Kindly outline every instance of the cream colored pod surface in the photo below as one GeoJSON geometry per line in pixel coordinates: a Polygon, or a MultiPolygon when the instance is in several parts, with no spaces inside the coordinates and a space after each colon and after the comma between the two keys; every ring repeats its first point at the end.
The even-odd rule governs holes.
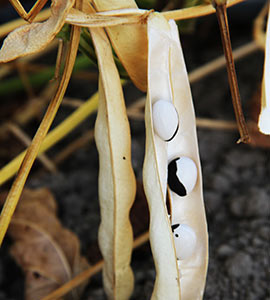
{"type": "Polygon", "coordinates": [[[129,212],[135,198],[136,186],[135,176],[131,164],[131,143],[130,130],[125,106],[120,78],[113,59],[111,46],[104,30],[100,28],[90,30],[97,55],[100,75],[99,82],[99,102],[98,113],[95,128],[95,138],[97,147],[99,154],[99,197],[101,216],[101,221],[98,238],[101,251],[104,259],[103,276],[103,280],[105,291],[109,299],[128,300],[133,290],[134,280],[130,264],[133,242],[133,237],[132,230],[129,218],[129,212]]]}
{"type": "MultiPolygon", "coordinates": [[[[205,283],[208,260],[208,238],[202,191],[202,180],[197,141],[195,118],[190,88],[182,51],[178,34],[178,29],[174,21],[166,21],[159,13],[154,13],[148,19],[148,91],[145,111],[146,141],[146,147],[143,174],[144,186],[150,212],[150,241],[156,268],[156,279],[152,299],[168,300],[173,299],[191,300],[202,299],[205,283]],[[193,174],[197,169],[194,182],[182,197],[169,189],[171,204],[171,209],[169,213],[166,204],[166,198],[168,178],[168,164],[179,157],[184,159],[187,163],[181,165],[188,166],[190,161],[194,162],[193,174]],[[177,131],[173,138],[166,142],[159,137],[154,129],[152,111],[153,105],[161,99],[173,104],[178,114],[179,123],[177,131]]],[[[189,178],[189,176],[182,176],[182,178],[189,178]]]]}

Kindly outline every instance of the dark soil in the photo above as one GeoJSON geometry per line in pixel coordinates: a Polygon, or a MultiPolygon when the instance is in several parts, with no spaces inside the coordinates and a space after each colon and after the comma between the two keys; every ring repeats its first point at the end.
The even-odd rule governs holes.
{"type": "MultiPolygon", "coordinates": [[[[270,262],[269,258],[270,224],[270,157],[269,150],[236,143],[239,137],[236,131],[222,131],[198,128],[198,136],[204,183],[204,195],[209,231],[209,268],[204,300],[214,300],[270,300],[270,262]]],[[[77,151],[59,167],[60,172],[55,175],[40,171],[41,166],[37,164],[26,185],[33,188],[45,186],[51,189],[59,205],[59,216],[64,225],[76,233],[80,239],[82,252],[94,264],[99,258],[97,247],[97,232],[100,220],[97,191],[98,155],[94,144],[92,143],[77,151]]],[[[195,109],[198,117],[233,120],[233,109],[225,70],[221,70],[192,86],[195,109]]],[[[188,69],[191,70],[220,55],[222,51],[217,29],[215,17],[208,17],[201,20],[197,25],[196,35],[183,37],[182,41],[188,69]]],[[[8,250],[11,242],[7,237],[0,251],[0,300],[16,300],[23,299],[23,274],[9,255],[8,250]]],[[[259,51],[239,61],[236,65],[245,114],[250,115],[250,103],[261,79],[263,63],[263,54],[259,51]]],[[[150,299],[155,278],[155,272],[149,245],[147,244],[134,251],[132,263],[136,282],[132,299],[140,300],[150,299]]],[[[142,121],[131,121],[133,163],[137,179],[141,179],[142,166],[144,151],[144,125],[142,121]]],[[[251,24],[237,17],[235,9],[230,18],[233,49],[251,40],[251,24]]],[[[136,235],[146,230],[147,218],[147,210],[143,197],[139,196],[133,214],[134,229],[136,235]]],[[[101,274],[94,276],[81,299],[104,300],[105,296],[103,291],[101,274]]],[[[57,147],[64,147],[77,136],[82,134],[95,120],[88,120],[57,147]]],[[[77,83],[72,81],[69,91],[70,95],[82,98],[89,96],[87,88],[78,89],[77,83]]],[[[135,99],[139,93],[130,85],[124,90],[129,99],[135,99]]],[[[253,5],[251,10],[243,10],[246,15],[245,20],[250,20],[254,10],[253,5]]],[[[71,110],[61,109],[58,115],[59,121],[71,110]]],[[[48,155],[53,156],[56,150],[52,149],[48,155]]]]}

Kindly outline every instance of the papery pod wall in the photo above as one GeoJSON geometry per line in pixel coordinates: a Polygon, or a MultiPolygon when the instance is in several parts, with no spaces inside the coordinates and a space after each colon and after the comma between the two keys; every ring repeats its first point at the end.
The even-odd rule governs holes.
{"type": "MultiPolygon", "coordinates": [[[[110,27],[105,27],[113,47],[118,56],[133,82],[141,91],[146,91],[147,87],[147,80],[146,76],[147,64],[147,51],[146,28],[145,24],[134,24],[131,26],[122,26],[122,25],[110,27]]],[[[98,12],[99,11],[105,11],[121,9],[138,9],[136,2],[132,0],[94,0],[93,2],[98,12]]]]}
{"type": "Polygon", "coordinates": [[[99,196],[101,215],[101,224],[99,230],[99,244],[105,262],[103,270],[103,280],[106,293],[109,299],[128,299],[132,292],[134,281],[130,263],[133,241],[132,229],[129,219],[129,212],[135,197],[136,182],[131,163],[131,145],[130,130],[123,97],[122,88],[119,75],[114,62],[110,44],[103,29],[90,29],[98,59],[100,76],[99,83],[99,102],[98,113],[95,128],[95,139],[99,154],[99,196]]]}
{"type": "Polygon", "coordinates": [[[150,209],[150,239],[157,275],[152,299],[201,299],[204,291],[208,257],[208,240],[202,192],[202,181],[196,133],[196,126],[191,94],[183,56],[179,40],[177,27],[174,21],[167,22],[163,17],[156,13],[150,16],[148,20],[148,90],[145,115],[146,133],[146,150],[143,173],[144,186],[150,209]],[[176,157],[188,157],[194,161],[197,167],[197,181],[192,191],[186,197],[180,197],[169,189],[169,193],[171,201],[171,211],[168,211],[166,204],[167,181],[168,175],[167,170],[169,162],[176,157]],[[179,129],[171,141],[166,142],[156,134],[153,124],[153,117],[152,113],[153,105],[160,100],[164,100],[175,106],[179,117],[179,129]],[[190,258],[178,261],[171,225],[176,223],[186,224],[192,228],[196,235],[196,247],[190,258]]]}

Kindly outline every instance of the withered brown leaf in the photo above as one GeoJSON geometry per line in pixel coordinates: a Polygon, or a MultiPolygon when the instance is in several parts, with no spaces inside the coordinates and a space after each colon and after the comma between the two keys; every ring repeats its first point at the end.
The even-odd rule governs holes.
{"type": "MultiPolygon", "coordinates": [[[[50,191],[45,188],[35,190],[25,189],[11,222],[8,232],[14,241],[10,251],[15,260],[22,268],[25,273],[25,300],[37,300],[42,298],[90,266],[84,257],[80,256],[80,246],[79,241],[75,234],[63,227],[56,216],[57,208],[56,203],[50,191]]],[[[78,299],[85,286],[84,285],[71,292],[65,299],[78,299]]],[[[0,203],[5,199],[6,193],[0,194],[0,203]]]]}
{"type": "Polygon", "coordinates": [[[45,48],[53,39],[60,30],[65,23],[65,19],[69,11],[72,7],[75,1],[76,0],[53,0],[51,8],[51,17],[46,21],[42,23],[33,23],[22,26],[16,29],[10,33],[4,41],[3,45],[0,51],[0,62],[7,62],[23,56],[35,53],[45,48]]]}

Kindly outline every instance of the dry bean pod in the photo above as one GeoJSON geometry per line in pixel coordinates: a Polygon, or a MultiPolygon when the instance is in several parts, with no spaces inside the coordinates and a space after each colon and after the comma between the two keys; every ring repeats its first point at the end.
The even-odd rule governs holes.
{"type": "MultiPolygon", "coordinates": [[[[134,24],[131,26],[127,26],[117,25],[119,26],[106,27],[106,30],[115,51],[133,82],[141,91],[146,91],[147,87],[146,72],[147,74],[147,49],[146,32],[146,28],[145,24],[134,24]]],[[[133,0],[93,0],[94,5],[98,12],[121,9],[125,9],[129,8],[134,9],[138,8],[136,2],[133,0]]]]}
{"type": "Polygon", "coordinates": [[[171,158],[177,156],[190,158],[196,165],[198,171],[196,183],[192,190],[184,197],[180,197],[175,193],[171,195],[172,199],[172,224],[177,223],[186,224],[192,228],[196,235],[196,246],[191,257],[180,262],[181,279],[180,282],[182,299],[186,300],[193,299],[201,299],[203,295],[207,270],[208,260],[208,238],[202,189],[202,179],[196,131],[196,122],[189,82],[181,46],[179,40],[178,29],[174,21],[170,20],[169,23],[171,30],[172,44],[170,52],[170,73],[173,74],[172,79],[172,92],[174,96],[174,104],[179,114],[181,121],[181,125],[174,139],[168,145],[168,157],[171,158]]]}
{"type": "Polygon", "coordinates": [[[202,192],[202,181],[196,133],[195,117],[189,83],[176,25],[174,21],[167,22],[163,17],[156,13],[150,16],[148,20],[148,92],[145,111],[146,137],[146,148],[143,173],[144,186],[150,210],[150,241],[156,268],[156,279],[152,299],[180,299],[189,300],[202,299],[206,275],[208,255],[208,240],[202,192]],[[185,224],[192,228],[191,241],[192,255],[185,255],[183,260],[178,261],[176,253],[182,253],[180,249],[176,249],[179,245],[175,243],[166,205],[167,173],[168,162],[177,157],[189,157],[196,165],[198,173],[195,185],[185,197],[181,197],[174,193],[170,192],[171,204],[171,218],[172,224],[185,224]],[[165,99],[170,99],[174,105],[179,115],[180,125],[175,137],[170,142],[165,142],[156,135],[153,128],[152,111],[153,104],[160,98],[165,99]]]}
{"type": "Polygon", "coordinates": [[[181,299],[180,292],[180,279],[172,232],[166,205],[167,175],[167,143],[156,134],[153,127],[152,110],[154,103],[160,99],[166,99],[172,101],[169,60],[170,38],[170,28],[168,22],[158,14],[155,13],[149,16],[148,23],[148,88],[145,109],[146,143],[145,156],[143,170],[143,181],[150,212],[150,241],[156,269],[156,279],[153,293],[151,299],[170,300],[181,299]]]}
{"type": "Polygon", "coordinates": [[[104,259],[103,280],[106,293],[109,299],[125,300],[129,299],[133,289],[134,280],[130,264],[133,242],[132,230],[129,218],[129,212],[135,197],[136,182],[131,163],[131,143],[130,130],[127,116],[125,106],[120,78],[113,59],[110,43],[103,29],[90,29],[97,56],[100,74],[99,83],[99,102],[98,113],[95,128],[95,138],[97,147],[99,154],[99,196],[101,216],[101,222],[99,230],[99,244],[104,259]]]}

